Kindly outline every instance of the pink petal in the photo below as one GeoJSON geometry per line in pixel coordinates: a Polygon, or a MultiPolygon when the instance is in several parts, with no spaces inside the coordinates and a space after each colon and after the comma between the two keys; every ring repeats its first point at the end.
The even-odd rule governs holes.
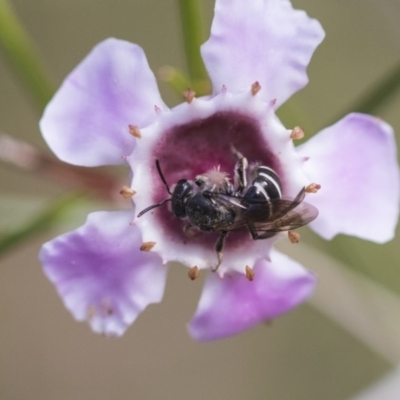
{"type": "Polygon", "coordinates": [[[219,339],[239,333],[257,324],[271,319],[292,309],[307,299],[313,291],[316,279],[315,275],[307,271],[298,263],[276,251],[271,251],[271,261],[261,260],[257,262],[254,269],[255,275],[254,279],[251,283],[243,274],[235,273],[227,275],[222,279],[216,274],[210,274],[207,280],[196,312],[189,326],[189,332],[195,339],[203,341],[219,339]]]}
{"type": "Polygon", "coordinates": [[[164,290],[167,269],[163,266],[159,257],[155,254],[140,251],[141,235],[138,229],[129,225],[132,215],[130,211],[98,212],[90,214],[85,224],[75,231],[63,235],[43,245],[40,256],[46,274],[54,284],[65,305],[77,320],[82,321],[87,320],[95,332],[111,335],[121,335],[147,305],[161,301],[164,290]]]}
{"type": "Polygon", "coordinates": [[[129,133],[128,124],[144,127],[151,123],[155,118],[154,106],[166,108],[160,97],[155,78],[150,69],[143,51],[139,46],[118,39],[108,39],[95,47],[92,51],[75,69],[66,79],[46,109],[40,125],[44,137],[49,146],[60,159],[69,163],[84,166],[95,166],[122,163],[121,157],[131,153],[136,141],[129,133]]]}
{"type": "Polygon", "coordinates": [[[308,80],[306,69],[314,51],[323,39],[324,32],[318,21],[311,19],[302,11],[294,10],[289,0],[252,0],[248,2],[241,0],[216,0],[215,15],[211,31],[211,37],[202,47],[202,54],[214,87],[214,92],[219,92],[224,84],[230,92],[248,91],[254,82],[258,81],[262,88],[259,94],[264,100],[269,101],[276,98],[278,106],[286,101],[290,96],[307,84],[308,80]]]}
{"type": "Polygon", "coordinates": [[[318,193],[307,197],[307,201],[317,207],[320,212],[319,216],[310,226],[325,239],[330,239],[340,233],[351,235],[381,243],[393,238],[398,219],[400,194],[399,183],[399,170],[396,153],[396,144],[392,128],[382,120],[371,116],[353,113],[347,116],[332,126],[325,129],[298,148],[302,155],[311,157],[304,165],[304,170],[311,181],[321,184],[322,188],[318,193]]]}

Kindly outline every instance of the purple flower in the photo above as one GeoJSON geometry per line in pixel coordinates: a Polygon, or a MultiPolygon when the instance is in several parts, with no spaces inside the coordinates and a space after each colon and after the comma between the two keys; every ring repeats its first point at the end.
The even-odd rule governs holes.
{"type": "MultiPolygon", "coordinates": [[[[87,320],[94,331],[110,335],[121,335],[147,305],[162,300],[168,264],[177,260],[190,268],[211,269],[216,263],[215,243],[219,232],[188,235],[183,232],[184,221],[174,216],[167,205],[156,208],[137,219],[138,212],[169,197],[154,162],[159,159],[165,179],[172,186],[181,179],[191,179],[217,167],[232,178],[236,161],[231,152],[232,145],[252,162],[257,161],[274,169],[282,182],[283,196],[294,198],[302,188],[316,182],[323,187],[317,194],[307,194],[306,201],[318,208],[320,216],[309,226],[327,240],[342,232],[377,242],[385,242],[393,237],[398,215],[399,193],[399,171],[396,159],[396,147],[391,127],[377,118],[360,114],[351,114],[295,149],[290,131],[284,127],[275,115],[276,108],[307,83],[306,68],[314,51],[325,36],[320,24],[301,11],[294,10],[288,0],[217,0],[210,39],[202,46],[202,55],[213,85],[213,93],[210,97],[197,98],[170,109],[163,103],[142,49],[125,41],[109,39],[99,44],[67,78],[47,108],[40,125],[45,140],[59,158],[71,164],[93,166],[128,163],[132,171],[131,188],[135,191],[133,211],[93,212],[82,227],[46,243],[39,254],[46,274],[55,285],[66,306],[77,320],[87,320]]],[[[197,311],[189,325],[189,333],[197,340],[211,340],[235,334],[290,310],[308,298],[315,286],[315,275],[271,247],[283,234],[264,240],[253,240],[247,231],[230,233],[225,245],[223,261],[216,274],[209,272],[197,311]]]]}

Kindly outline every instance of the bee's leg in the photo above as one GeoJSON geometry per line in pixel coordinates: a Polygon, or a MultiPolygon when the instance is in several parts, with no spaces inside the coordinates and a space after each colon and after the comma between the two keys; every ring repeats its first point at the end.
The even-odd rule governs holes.
{"type": "Polygon", "coordinates": [[[236,193],[239,194],[243,192],[247,185],[247,178],[246,174],[248,166],[248,162],[246,158],[232,146],[231,149],[237,160],[235,167],[235,175],[234,180],[236,193]]]}
{"type": "Polygon", "coordinates": [[[225,239],[228,234],[228,231],[222,231],[216,243],[215,247],[217,254],[218,260],[218,264],[213,268],[210,269],[214,272],[216,272],[223,260],[223,255],[222,250],[224,245],[225,239]]]}
{"type": "Polygon", "coordinates": [[[194,237],[200,235],[202,232],[195,226],[189,223],[187,223],[183,228],[183,230],[184,234],[188,237],[194,237]]]}
{"type": "Polygon", "coordinates": [[[276,232],[269,232],[267,231],[261,234],[258,233],[253,223],[247,223],[247,226],[250,233],[253,239],[254,240],[258,240],[270,238],[276,235],[276,232]]]}

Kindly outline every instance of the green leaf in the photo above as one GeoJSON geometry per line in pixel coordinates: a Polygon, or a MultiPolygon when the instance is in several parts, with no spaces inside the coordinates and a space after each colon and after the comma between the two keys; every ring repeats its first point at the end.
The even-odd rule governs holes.
{"type": "Polygon", "coordinates": [[[23,86],[30,94],[41,112],[54,93],[53,85],[51,83],[45,70],[42,62],[28,32],[26,31],[9,4],[7,0],[0,0],[0,47],[11,67],[23,86]]]}
{"type": "Polygon", "coordinates": [[[43,209],[38,215],[30,219],[23,224],[21,228],[15,230],[5,234],[0,237],[0,256],[4,254],[19,244],[31,237],[35,234],[43,231],[55,225],[62,217],[65,212],[73,207],[82,200],[83,195],[79,193],[74,193],[62,197],[43,209]]]}
{"type": "MultiPolygon", "coordinates": [[[[363,100],[361,100],[350,108],[350,112],[355,112],[353,111],[369,114],[377,114],[378,110],[381,108],[396,94],[400,87],[400,64],[398,64],[387,74],[372,86],[370,90],[365,93],[366,94],[358,97],[363,100]]],[[[338,118],[334,122],[340,119],[349,112],[345,112],[338,118]]]]}

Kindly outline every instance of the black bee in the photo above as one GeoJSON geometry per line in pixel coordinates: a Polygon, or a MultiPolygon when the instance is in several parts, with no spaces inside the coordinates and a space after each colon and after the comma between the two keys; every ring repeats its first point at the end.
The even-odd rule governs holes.
{"type": "Polygon", "coordinates": [[[234,184],[230,183],[226,174],[216,169],[198,176],[194,180],[180,179],[172,192],[161,170],[159,160],[155,160],[159,175],[171,197],[161,202],[148,207],[140,212],[137,217],[141,217],[145,213],[170,201],[172,205],[172,212],[176,217],[187,220],[184,230],[188,235],[194,230],[205,232],[221,232],[215,247],[219,261],[212,271],[216,271],[222,262],[224,241],[230,231],[247,229],[254,240],[271,238],[280,232],[292,230],[308,224],[318,216],[318,210],[313,206],[302,201],[306,195],[303,187],[294,199],[286,199],[282,197],[282,185],[276,172],[267,166],[256,164],[249,168],[247,159],[235,149],[231,148],[237,159],[235,170],[234,184]]]}

